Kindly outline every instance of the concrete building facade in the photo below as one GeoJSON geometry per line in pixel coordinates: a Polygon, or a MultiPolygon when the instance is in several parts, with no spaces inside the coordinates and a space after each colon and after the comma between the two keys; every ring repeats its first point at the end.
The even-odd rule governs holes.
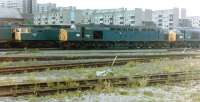
{"type": "Polygon", "coordinates": [[[0,0],[0,7],[6,8],[10,8],[17,9],[19,11],[21,12],[19,13],[23,13],[23,0],[0,0]]]}
{"type": "Polygon", "coordinates": [[[37,0],[23,0],[23,13],[26,14],[32,14],[36,13],[37,9],[37,0]]]}
{"type": "Polygon", "coordinates": [[[55,24],[59,25],[68,24],[72,24],[69,22],[72,22],[76,24],[95,24],[114,25],[120,25],[137,26],[141,26],[146,25],[151,26],[151,25],[159,27],[166,30],[173,30],[181,24],[182,25],[189,25],[189,24],[188,20],[182,19],[184,20],[180,20],[180,16],[181,14],[181,18],[186,18],[186,9],[181,9],[181,12],[179,12],[179,8],[175,8],[166,10],[159,10],[153,11],[149,9],[143,10],[139,8],[135,8],[134,10],[129,10],[125,8],[111,9],[76,9],[75,7],[71,7],[63,8],[64,7],[59,8],[54,5],[53,7],[52,5],[52,9],[40,10],[40,12],[35,15],[34,23],[37,24],[43,24],[41,25],[48,24],[55,24]],[[52,15],[57,15],[61,13],[63,15],[64,19],[63,23],[55,22],[57,23],[49,23],[49,22],[53,22],[52,17],[52,15]],[[44,18],[49,20],[46,24],[44,18]],[[46,13],[43,12],[45,11],[46,13]]]}
{"type": "Polygon", "coordinates": [[[35,12],[36,12],[37,6],[37,0],[0,0],[0,7],[6,8],[10,8],[17,9],[20,13],[27,14],[31,14],[35,12]]]}
{"type": "Polygon", "coordinates": [[[50,12],[38,13],[34,15],[34,24],[37,25],[70,25],[74,23],[76,18],[75,17],[76,10],[75,9],[77,8],[73,7],[69,7],[67,8],[57,9],[53,11],[50,12]]]}
{"type": "Polygon", "coordinates": [[[179,19],[179,27],[192,27],[192,20],[187,18],[183,18],[185,19],[179,19]]]}
{"type": "Polygon", "coordinates": [[[174,9],[162,10],[153,11],[152,17],[152,21],[160,28],[167,30],[174,30],[179,24],[179,8],[172,8],[174,9]]]}
{"type": "Polygon", "coordinates": [[[190,19],[192,23],[192,27],[200,28],[200,16],[195,16],[191,17],[187,17],[187,19],[190,19]]]}
{"type": "MultiPolygon", "coordinates": [[[[137,8],[134,10],[128,10],[125,8],[121,8],[117,9],[111,9],[95,10],[77,10],[80,11],[80,12],[81,13],[76,15],[82,16],[81,20],[80,20],[76,23],[89,24],[96,24],[113,25],[123,25],[138,26],[142,25],[142,21],[144,21],[143,14],[143,13],[142,9],[138,8],[137,8]]],[[[149,18],[145,18],[147,19],[151,19],[151,17],[149,18]]]]}
{"type": "Polygon", "coordinates": [[[187,13],[186,8],[181,8],[181,19],[185,19],[187,17],[187,13]]]}
{"type": "Polygon", "coordinates": [[[37,13],[43,13],[50,12],[56,9],[56,4],[52,3],[47,3],[43,4],[37,4],[37,13]]]}

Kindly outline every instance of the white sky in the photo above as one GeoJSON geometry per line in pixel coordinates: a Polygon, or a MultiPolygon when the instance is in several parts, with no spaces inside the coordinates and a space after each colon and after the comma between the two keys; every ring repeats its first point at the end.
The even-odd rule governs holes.
{"type": "Polygon", "coordinates": [[[116,8],[120,8],[122,7],[130,9],[138,8],[158,10],[161,9],[167,9],[175,7],[182,8],[186,8],[187,10],[187,15],[190,16],[200,16],[200,1],[198,0],[38,0],[38,3],[49,3],[47,2],[55,3],[58,5],[56,6],[61,6],[65,7],[70,6],[75,6],[79,9],[103,9],[116,8]]]}

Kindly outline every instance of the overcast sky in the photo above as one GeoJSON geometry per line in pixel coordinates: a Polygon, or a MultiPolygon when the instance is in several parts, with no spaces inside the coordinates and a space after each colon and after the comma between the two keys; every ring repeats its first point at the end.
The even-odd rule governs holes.
{"type": "Polygon", "coordinates": [[[161,9],[167,9],[175,7],[184,8],[188,9],[187,10],[187,15],[190,16],[200,16],[200,1],[198,0],[38,0],[38,3],[49,3],[47,2],[55,3],[59,6],[65,6],[63,7],[70,6],[75,6],[79,9],[103,9],[116,8],[120,8],[122,7],[130,9],[138,8],[158,10],[161,9]]]}

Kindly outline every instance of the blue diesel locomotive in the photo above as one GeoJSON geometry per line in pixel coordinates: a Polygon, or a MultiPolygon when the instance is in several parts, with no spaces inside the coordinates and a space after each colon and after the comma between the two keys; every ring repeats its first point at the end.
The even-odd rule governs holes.
{"type": "Polygon", "coordinates": [[[159,48],[182,47],[200,47],[200,30],[193,28],[178,28],[174,31],[167,32],[161,29],[149,27],[142,27],[120,26],[116,26],[94,25],[78,25],[73,27],[67,26],[0,26],[0,48],[54,48],[56,47],[70,49],[82,49],[115,48],[159,48]]]}

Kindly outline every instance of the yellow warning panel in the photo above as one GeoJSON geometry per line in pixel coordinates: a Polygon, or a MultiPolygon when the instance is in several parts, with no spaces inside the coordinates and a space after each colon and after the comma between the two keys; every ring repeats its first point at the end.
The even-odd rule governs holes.
{"type": "Polygon", "coordinates": [[[15,41],[21,41],[21,29],[19,28],[15,28],[14,33],[14,37],[15,41]]]}
{"type": "Polygon", "coordinates": [[[172,31],[170,31],[169,34],[168,38],[169,42],[176,42],[176,32],[172,31]]]}
{"type": "Polygon", "coordinates": [[[68,39],[68,34],[67,30],[63,29],[60,29],[59,36],[59,41],[67,41],[68,39]]]}

